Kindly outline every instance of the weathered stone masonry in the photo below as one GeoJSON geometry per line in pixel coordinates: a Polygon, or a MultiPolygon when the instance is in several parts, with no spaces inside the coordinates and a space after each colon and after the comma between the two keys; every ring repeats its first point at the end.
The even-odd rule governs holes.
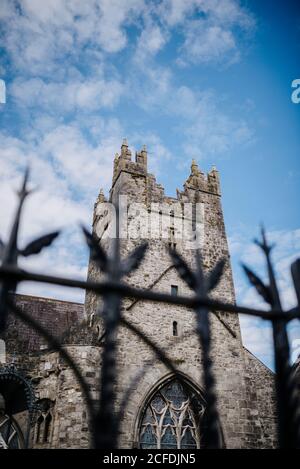
{"type": "MultiPolygon", "coordinates": [[[[225,445],[232,448],[251,447],[272,447],[274,443],[273,377],[271,372],[249,354],[242,346],[238,316],[220,313],[211,316],[214,368],[217,381],[218,404],[225,445]]],[[[214,292],[215,296],[229,302],[235,302],[233,282],[221,204],[219,175],[214,167],[207,176],[199,170],[195,162],[192,163],[191,174],[184,185],[184,191],[177,191],[177,199],[166,197],[162,186],[156,183],[154,176],[147,172],[147,154],[145,148],[136,157],[136,162],[131,161],[131,154],[125,141],[122,146],[121,154],[115,156],[113,182],[109,200],[114,201],[121,195],[127,195],[129,205],[138,202],[144,204],[147,210],[153,202],[161,206],[163,211],[166,205],[172,208],[183,202],[196,203],[203,203],[204,210],[202,250],[205,268],[209,271],[220,257],[227,258],[227,266],[221,282],[214,292]]],[[[124,313],[131,322],[138,325],[155,342],[166,349],[180,371],[201,389],[202,384],[201,365],[201,351],[194,333],[195,322],[194,313],[186,308],[154,304],[142,301],[134,302],[127,300],[124,306],[124,313]],[[175,320],[180,334],[176,337],[172,337],[172,326],[175,320]]],[[[180,294],[191,294],[186,286],[178,277],[171,263],[166,246],[171,239],[162,240],[150,239],[148,252],[142,266],[127,279],[132,285],[153,290],[170,292],[171,285],[176,285],[180,294]]],[[[138,414],[146,395],[168,374],[163,365],[156,363],[145,374],[139,385],[132,393],[122,425],[120,447],[128,447],[138,445],[137,437],[138,414]]],[[[153,355],[142,343],[122,328],[119,332],[119,369],[117,389],[120,401],[123,391],[130,385],[130,381],[139,373],[140,368],[153,360],[153,355]]],[[[94,232],[98,235],[105,232],[110,221],[109,215],[102,211],[105,200],[102,192],[95,206],[94,232]]],[[[176,248],[192,266],[194,262],[194,250],[187,248],[184,241],[176,239],[176,248]]],[[[86,299],[86,312],[89,317],[99,307],[95,295],[88,293],[86,299]]],[[[123,255],[131,251],[141,239],[135,240],[129,239],[121,241],[123,255]]],[[[90,261],[88,278],[99,279],[101,275],[90,261]]],[[[101,242],[109,251],[110,241],[106,238],[101,242]]],[[[97,323],[97,327],[101,329],[101,323],[97,323]]]]}
{"type": "MultiPolygon", "coordinates": [[[[235,302],[235,296],[230,261],[222,210],[219,174],[214,167],[206,176],[193,161],[191,172],[181,191],[177,190],[177,198],[166,197],[163,188],[147,170],[147,152],[145,147],[137,154],[134,161],[125,140],[114,160],[113,181],[108,200],[115,202],[120,195],[127,196],[128,210],[135,236],[121,240],[122,256],[127,254],[146,237],[143,218],[148,216],[151,204],[156,204],[152,220],[163,230],[165,217],[174,219],[174,229],[166,230],[163,238],[148,239],[149,247],[145,258],[140,268],[126,279],[131,285],[170,293],[173,285],[182,296],[192,294],[178,276],[172,265],[167,249],[169,243],[176,244],[176,248],[190,265],[194,267],[194,250],[189,242],[176,237],[176,228],[191,216],[184,211],[184,204],[203,204],[202,218],[196,223],[196,228],[201,234],[200,239],[205,269],[209,271],[222,256],[227,260],[225,272],[220,283],[212,295],[226,302],[235,302]],[[143,214],[136,212],[135,203],[143,203],[143,214]]],[[[221,428],[225,448],[271,448],[276,444],[273,373],[242,346],[238,316],[221,313],[211,314],[212,339],[212,351],[221,428]]],[[[72,373],[55,352],[47,349],[45,344],[33,333],[19,324],[12,321],[7,333],[7,361],[13,359],[34,381],[38,398],[53,401],[51,435],[47,442],[37,442],[33,431],[32,442],[33,447],[70,448],[87,448],[90,440],[86,411],[80,389],[72,373]]],[[[97,399],[101,357],[101,344],[98,340],[104,331],[97,312],[101,306],[101,301],[93,293],[87,293],[85,306],[72,303],[22,296],[16,296],[20,305],[37,317],[58,336],[63,338],[64,344],[78,362],[90,384],[94,398],[97,399]]],[[[129,298],[124,301],[123,312],[127,319],[138,326],[158,345],[166,350],[187,382],[201,393],[203,388],[201,363],[202,359],[197,337],[194,333],[195,321],[194,312],[184,307],[150,303],[129,298]],[[173,335],[175,322],[177,335],[173,335]]],[[[142,412],[152,391],[167,380],[169,373],[163,365],[157,362],[151,351],[138,339],[121,327],[118,332],[118,375],[116,408],[120,405],[124,391],[130,386],[131,381],[140,374],[140,380],[131,392],[122,423],[119,446],[123,448],[139,447],[139,427],[142,417],[142,412]]],[[[93,230],[104,248],[111,250],[111,240],[106,236],[113,222],[101,190],[94,209],[93,230]]],[[[101,274],[91,259],[87,276],[91,279],[101,279],[101,274]]]]}

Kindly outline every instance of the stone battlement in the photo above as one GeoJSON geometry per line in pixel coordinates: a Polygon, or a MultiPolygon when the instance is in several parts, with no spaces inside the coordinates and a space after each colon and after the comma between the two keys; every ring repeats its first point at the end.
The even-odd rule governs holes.
{"type": "MultiPolygon", "coordinates": [[[[148,205],[150,203],[165,203],[170,204],[178,202],[187,203],[196,203],[200,192],[221,196],[219,174],[216,168],[212,167],[211,171],[206,174],[200,170],[195,160],[192,161],[190,174],[183,185],[183,190],[176,189],[177,198],[166,196],[164,188],[161,184],[157,183],[155,176],[147,171],[148,156],[145,144],[140,151],[135,153],[135,161],[132,161],[132,153],[128,146],[127,140],[124,138],[121,148],[120,154],[116,153],[114,160],[112,184],[109,199],[111,202],[114,198],[114,194],[127,195],[132,196],[136,202],[137,198],[148,205]]],[[[96,202],[107,202],[102,190],[101,190],[96,202]]]]}

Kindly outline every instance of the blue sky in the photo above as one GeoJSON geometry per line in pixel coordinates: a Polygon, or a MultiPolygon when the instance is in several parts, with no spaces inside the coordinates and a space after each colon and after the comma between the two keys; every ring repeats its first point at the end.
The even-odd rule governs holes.
{"type": "MultiPolygon", "coordinates": [[[[296,2],[218,0],[87,0],[42,0],[2,0],[0,4],[0,78],[6,82],[6,104],[0,104],[1,211],[0,229],[5,239],[15,202],[14,193],[25,165],[31,163],[32,183],[40,189],[27,203],[22,241],[55,226],[64,228],[64,233],[54,247],[40,257],[29,261],[25,266],[65,275],[82,276],[86,275],[87,253],[77,226],[79,220],[90,224],[94,201],[100,188],[109,189],[113,155],[119,148],[123,137],[127,137],[132,151],[146,144],[149,151],[150,168],[165,187],[167,194],[174,195],[176,187],[180,188],[188,175],[191,159],[195,158],[205,172],[215,163],[221,174],[224,214],[230,245],[238,300],[244,304],[261,305],[255,293],[246,283],[239,265],[240,260],[245,260],[259,272],[264,273],[260,254],[252,243],[262,221],[277,246],[274,256],[284,304],[289,307],[296,303],[289,275],[289,264],[299,255],[300,241],[299,210],[299,192],[300,106],[291,102],[291,82],[300,76],[300,8],[296,2]]],[[[258,320],[241,319],[244,344],[268,365],[272,365],[269,325],[258,320]]],[[[20,291],[82,301],[82,293],[46,286],[24,285],[20,291]]],[[[289,332],[295,345],[300,337],[299,327],[295,323],[289,332]]]]}

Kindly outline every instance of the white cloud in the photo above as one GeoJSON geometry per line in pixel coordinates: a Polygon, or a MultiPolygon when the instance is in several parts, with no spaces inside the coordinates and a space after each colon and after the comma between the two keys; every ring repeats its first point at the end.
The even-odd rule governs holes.
{"type": "Polygon", "coordinates": [[[197,158],[210,157],[216,155],[226,155],[230,150],[236,146],[248,143],[252,140],[253,134],[247,123],[242,118],[232,117],[225,112],[219,102],[217,96],[212,90],[203,92],[195,92],[186,86],[182,86],[175,91],[170,102],[170,110],[173,114],[183,117],[180,130],[184,133],[185,139],[183,144],[185,153],[197,158]]]}
{"type": "Polygon", "coordinates": [[[176,135],[181,134],[181,152],[192,158],[208,158],[218,156],[224,157],[228,156],[230,151],[237,146],[250,144],[254,137],[254,131],[243,117],[229,114],[224,103],[219,98],[218,94],[212,89],[202,91],[184,85],[176,86],[171,71],[166,67],[161,67],[150,63],[149,67],[145,64],[138,75],[131,77],[133,84],[126,87],[131,93],[131,99],[148,113],[157,114],[162,118],[170,118],[170,130],[176,135]]]}
{"type": "MultiPolygon", "coordinates": [[[[46,117],[40,127],[31,130],[23,140],[0,134],[1,171],[0,180],[0,198],[1,202],[0,223],[0,231],[3,241],[7,240],[10,226],[17,202],[16,191],[20,186],[24,168],[29,164],[31,168],[30,185],[37,190],[27,198],[24,210],[19,243],[22,247],[34,237],[58,229],[62,229],[62,233],[55,245],[41,254],[22,261],[22,266],[41,272],[84,279],[86,277],[88,258],[83,237],[79,235],[78,224],[83,223],[90,227],[93,213],[93,205],[101,185],[107,192],[111,182],[114,153],[120,149],[120,144],[124,135],[120,123],[115,119],[102,119],[91,115],[86,123],[91,136],[85,135],[81,128],[76,125],[56,125],[46,117]]],[[[83,301],[84,293],[52,286],[26,283],[20,286],[20,292],[72,300],[83,301]]],[[[147,139],[150,149],[155,151],[150,166],[157,168],[161,158],[169,158],[170,154],[155,134],[148,134],[147,139]]],[[[145,141],[145,135],[128,135],[130,142],[137,143],[137,150],[145,141]]]]}
{"type": "MultiPolygon", "coordinates": [[[[121,130],[117,122],[104,122],[98,119],[97,133],[95,133],[96,144],[89,143],[79,128],[74,125],[59,125],[41,134],[39,129],[30,133],[28,141],[10,137],[3,133],[0,137],[1,171],[0,197],[1,201],[0,224],[1,237],[6,241],[16,206],[16,191],[19,187],[25,166],[30,164],[31,168],[30,184],[38,189],[26,201],[21,225],[20,244],[24,245],[35,236],[57,229],[63,229],[63,233],[54,247],[37,256],[25,261],[22,265],[32,268],[41,272],[85,278],[88,258],[83,238],[78,236],[78,222],[82,222],[90,227],[94,201],[101,185],[108,187],[111,176],[113,155],[119,147],[121,139],[121,130]]],[[[20,291],[30,293],[73,299],[83,299],[83,293],[74,292],[72,297],[72,291],[45,285],[23,284],[20,291]]]]}
{"type": "MultiPolygon", "coordinates": [[[[184,0],[167,0],[160,2],[137,0],[88,0],[84,2],[76,0],[42,0],[25,0],[13,2],[2,2],[0,16],[3,21],[4,42],[15,68],[29,76],[42,76],[49,77],[55,75],[58,82],[67,72],[63,61],[68,58],[68,69],[72,63],[77,68],[93,57],[95,64],[105,60],[105,54],[115,54],[128,47],[130,26],[142,31],[137,40],[136,56],[140,58],[155,54],[164,47],[171,35],[180,33],[181,37],[178,52],[178,63],[231,63],[239,57],[241,33],[245,34],[252,30],[255,23],[252,15],[235,0],[192,0],[188,2],[184,0]]],[[[136,30],[132,30],[130,34],[136,34],[136,30]]]]}
{"type": "MultiPolygon", "coordinates": [[[[63,230],[51,248],[47,248],[37,256],[32,256],[26,259],[20,258],[20,266],[34,272],[45,273],[66,278],[85,280],[87,276],[88,254],[88,250],[81,232],[76,226],[72,225],[70,227],[63,230]]],[[[83,302],[85,293],[84,290],[30,282],[19,285],[18,292],[22,293],[55,298],[73,301],[83,302]]],[[[37,199],[34,204],[37,208],[40,207],[40,200],[37,199]]],[[[28,242],[33,238],[32,231],[30,237],[26,237],[28,242]]],[[[53,230],[53,226],[46,231],[53,230]]],[[[37,236],[40,234],[36,231],[37,236]]],[[[42,232],[45,233],[45,228],[42,232]]]]}
{"type": "Polygon", "coordinates": [[[0,80],[0,105],[6,103],[6,88],[5,81],[1,79],[0,80]]]}
{"type": "Polygon", "coordinates": [[[172,159],[172,155],[169,149],[165,146],[161,140],[155,133],[147,132],[140,133],[136,132],[133,132],[130,138],[130,142],[132,143],[131,147],[133,151],[139,151],[142,145],[146,145],[148,153],[148,168],[149,172],[152,172],[155,176],[159,176],[162,168],[165,162],[172,159]]]}
{"type": "Polygon", "coordinates": [[[156,54],[163,48],[166,43],[168,39],[168,33],[158,25],[152,23],[147,25],[147,27],[143,28],[142,32],[138,39],[137,46],[134,58],[135,62],[139,63],[141,67],[144,66],[146,61],[156,54]]]}
{"type": "Polygon", "coordinates": [[[14,7],[13,2],[12,2],[9,0],[2,0],[0,4],[0,20],[2,21],[6,21],[11,18],[14,12],[14,7]]]}
{"type": "Polygon", "coordinates": [[[11,94],[17,104],[26,108],[38,107],[40,111],[44,109],[51,113],[57,113],[58,111],[69,112],[73,110],[80,109],[91,111],[98,110],[102,108],[110,108],[115,106],[118,102],[123,90],[122,84],[116,80],[107,81],[96,77],[92,80],[85,80],[55,83],[55,81],[48,83],[38,78],[32,78],[28,80],[16,79],[11,87],[11,94]]]}
{"type": "Polygon", "coordinates": [[[24,167],[29,163],[33,169],[33,182],[39,185],[43,180],[43,187],[55,194],[61,194],[62,198],[74,192],[79,200],[86,200],[99,189],[99,173],[103,184],[107,187],[110,181],[113,155],[119,147],[122,136],[122,131],[120,125],[112,124],[108,120],[108,126],[102,123],[94,143],[84,134],[83,130],[74,123],[69,125],[57,125],[44,133],[34,129],[28,135],[29,139],[23,140],[2,134],[0,143],[2,166],[1,178],[5,182],[12,182],[24,167]]]}
{"type": "MultiPolygon", "coordinates": [[[[300,247],[300,229],[293,230],[271,230],[267,232],[267,237],[270,243],[275,243],[272,255],[279,290],[283,307],[287,310],[297,305],[295,292],[290,272],[291,263],[299,257],[300,247]]],[[[243,342],[246,347],[257,356],[269,365],[273,365],[273,347],[271,326],[269,322],[256,318],[240,315],[243,342]]],[[[259,247],[253,243],[249,243],[247,236],[244,230],[237,230],[234,235],[229,237],[230,250],[233,260],[237,260],[243,262],[255,272],[264,282],[268,283],[267,271],[263,255],[259,247]]],[[[263,301],[254,288],[250,286],[244,274],[239,270],[234,272],[235,286],[239,304],[260,309],[268,309],[268,305],[263,301]]],[[[289,334],[292,354],[297,345],[294,341],[300,337],[300,326],[299,321],[294,321],[289,326],[289,334]]]]}
{"type": "Polygon", "coordinates": [[[249,316],[240,315],[240,321],[242,336],[242,340],[245,347],[252,353],[256,356],[269,367],[274,368],[273,357],[273,346],[272,329],[270,325],[264,321],[258,318],[257,319],[249,316]]]}
{"type": "Polygon", "coordinates": [[[230,62],[233,63],[239,59],[239,55],[237,45],[232,31],[223,29],[223,28],[217,25],[205,25],[202,20],[191,22],[187,31],[184,43],[181,49],[182,53],[178,63],[181,64],[185,64],[186,59],[193,63],[207,63],[216,61],[220,61],[224,62],[224,58],[230,54],[230,62]]]}
{"type": "Polygon", "coordinates": [[[188,2],[184,0],[167,0],[162,2],[160,6],[159,13],[165,22],[171,27],[175,26],[182,23],[194,10],[197,2],[193,0],[188,2]]]}
{"type": "Polygon", "coordinates": [[[98,31],[99,33],[98,40],[102,47],[108,52],[117,52],[126,46],[127,38],[123,28],[122,30],[123,25],[130,24],[134,17],[144,9],[144,2],[139,0],[130,0],[125,2],[121,0],[104,0],[100,2],[99,6],[101,13],[101,26],[98,31]]]}
{"type": "Polygon", "coordinates": [[[221,63],[230,64],[238,60],[240,56],[240,51],[241,35],[246,36],[255,27],[255,21],[253,15],[236,0],[192,0],[188,2],[184,0],[167,0],[160,5],[160,15],[163,22],[167,24],[169,28],[175,27],[179,27],[183,38],[183,42],[179,49],[179,56],[177,62],[179,65],[196,64],[221,63]]]}
{"type": "Polygon", "coordinates": [[[156,112],[161,112],[162,115],[168,112],[168,103],[173,98],[174,86],[172,82],[172,73],[169,68],[156,65],[150,63],[146,66],[143,66],[139,74],[133,73],[129,78],[127,89],[130,93],[129,98],[147,113],[156,112]]]}
{"type": "Polygon", "coordinates": [[[55,70],[59,71],[59,64],[55,61],[68,55],[68,59],[75,61],[81,53],[83,47],[95,48],[110,53],[118,52],[126,46],[127,41],[126,26],[130,25],[141,12],[144,7],[144,0],[129,0],[125,2],[121,0],[90,0],[83,2],[76,0],[46,0],[42,2],[35,0],[25,0],[21,2],[15,2],[14,7],[7,2],[2,6],[1,15],[5,22],[4,26],[6,46],[16,66],[27,73],[47,75],[55,70]]]}
{"type": "MultiPolygon", "coordinates": [[[[295,306],[296,302],[295,292],[293,292],[290,268],[291,263],[299,257],[300,245],[300,229],[292,230],[271,230],[267,232],[267,237],[270,244],[274,243],[274,247],[272,251],[272,257],[280,291],[282,296],[282,300],[284,308],[291,308],[295,306]]],[[[263,254],[260,248],[256,244],[248,242],[245,233],[238,230],[235,234],[229,237],[231,255],[247,265],[259,274],[263,279],[267,279],[266,274],[266,268],[263,254]]],[[[250,288],[246,282],[238,282],[238,296],[246,305],[247,296],[252,299],[250,292],[250,288]]],[[[248,306],[251,303],[247,302],[248,306]]]]}
{"type": "MultiPolygon", "coordinates": [[[[206,53],[206,62],[219,61],[225,54],[224,61],[232,60],[232,53],[238,53],[239,47],[235,32],[236,27],[245,30],[251,28],[250,15],[233,0],[221,2],[196,0],[187,1],[101,0],[31,0],[15,1],[1,0],[0,5],[0,18],[7,62],[3,57],[3,65],[12,75],[8,89],[18,130],[10,129],[0,134],[1,170],[1,182],[0,193],[2,204],[0,223],[1,233],[7,233],[8,223],[16,202],[11,188],[17,188],[23,168],[30,162],[32,169],[32,182],[41,189],[27,201],[23,237],[64,224],[71,230],[79,219],[89,223],[95,198],[101,184],[107,189],[110,182],[113,155],[118,149],[127,126],[126,106],[133,103],[148,115],[158,115],[170,118],[170,132],[181,133],[183,154],[192,157],[196,147],[198,156],[224,152],[251,139],[251,133],[246,123],[240,119],[232,118],[218,107],[215,93],[208,91],[196,91],[186,86],[178,85],[173,71],[177,54],[186,62],[201,62],[206,53]],[[174,48],[170,58],[160,63],[158,53],[164,50],[175,35],[179,49],[174,48]],[[226,50],[223,55],[216,45],[212,27],[228,39],[221,44],[226,50]],[[202,39],[201,50],[196,38],[188,35],[198,33],[194,16],[201,17],[202,39]],[[127,99],[124,108],[117,108],[122,98],[127,99]]],[[[146,130],[140,126],[131,129],[127,137],[135,144],[147,143],[151,152],[150,167],[156,174],[164,160],[174,158],[163,141],[152,128],[146,130]]],[[[77,247],[73,236],[69,245],[67,236],[62,238],[56,268],[72,265],[73,272],[82,272],[83,266],[76,258],[77,247]]],[[[54,262],[45,253],[40,261],[40,268],[55,268],[54,262]]]]}

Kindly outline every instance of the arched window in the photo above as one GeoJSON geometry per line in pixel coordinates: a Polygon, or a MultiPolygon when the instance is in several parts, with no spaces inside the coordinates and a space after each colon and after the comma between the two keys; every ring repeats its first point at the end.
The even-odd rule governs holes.
{"type": "Polygon", "coordinates": [[[13,418],[5,414],[5,402],[4,398],[2,394],[0,394],[0,449],[18,449],[22,447],[22,441],[23,439],[19,427],[13,418]]]}
{"type": "Polygon", "coordinates": [[[49,441],[50,435],[51,424],[52,420],[52,416],[50,412],[49,411],[45,419],[44,433],[43,437],[43,441],[44,443],[49,441]]]}
{"type": "Polygon", "coordinates": [[[0,368],[0,447],[17,448],[28,447],[30,435],[30,424],[33,419],[36,401],[32,384],[14,364],[10,363],[0,368]],[[25,430],[25,434],[22,433],[22,429],[25,430]]]}
{"type": "Polygon", "coordinates": [[[23,436],[20,429],[15,420],[11,417],[7,415],[0,415],[0,449],[21,449],[23,446],[23,436]]]}
{"type": "Polygon", "coordinates": [[[192,449],[200,448],[201,444],[201,422],[205,409],[204,401],[200,397],[190,386],[176,379],[172,379],[160,388],[153,396],[147,406],[143,414],[139,430],[139,447],[145,449],[192,449]]]}
{"type": "Polygon", "coordinates": [[[44,419],[42,415],[40,415],[37,420],[36,423],[36,430],[35,439],[36,443],[40,442],[41,431],[41,427],[44,421],[44,419]]]}
{"type": "Polygon", "coordinates": [[[44,398],[39,401],[38,400],[38,404],[40,409],[39,415],[36,421],[35,432],[35,443],[39,445],[40,444],[50,443],[51,438],[51,434],[53,417],[52,414],[54,402],[49,399],[44,398]]]}

